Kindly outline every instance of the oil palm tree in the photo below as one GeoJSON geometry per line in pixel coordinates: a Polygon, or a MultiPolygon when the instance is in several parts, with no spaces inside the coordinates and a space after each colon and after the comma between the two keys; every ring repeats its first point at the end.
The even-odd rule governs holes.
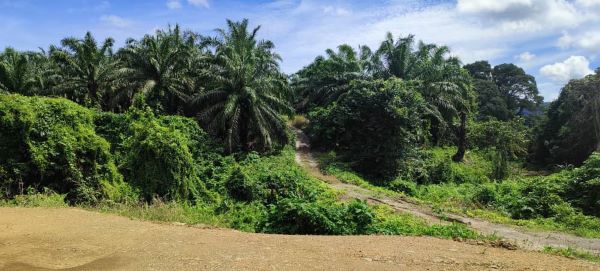
{"type": "Polygon", "coordinates": [[[250,30],[248,26],[248,19],[239,22],[227,20],[228,29],[216,29],[217,36],[204,38],[203,43],[213,49],[213,56],[207,73],[211,82],[206,90],[193,99],[192,104],[197,110],[199,120],[212,131],[220,135],[225,139],[227,149],[230,153],[239,150],[246,151],[253,150],[266,151],[281,145],[287,141],[286,126],[281,118],[282,114],[291,114],[292,110],[285,99],[288,86],[286,76],[280,72],[279,67],[280,56],[273,51],[275,45],[270,41],[256,39],[260,26],[250,30]]]}
{"type": "Polygon", "coordinates": [[[119,81],[122,80],[126,70],[122,66],[113,56],[112,48],[114,43],[114,39],[108,38],[99,46],[90,32],[87,32],[83,39],[71,38],[62,39],[61,43],[62,47],[54,49],[51,54],[53,59],[57,64],[61,72],[62,80],[58,87],[64,92],[66,97],[79,103],[93,107],[99,107],[108,111],[109,102],[111,94],[115,92],[115,87],[119,85],[119,81]]]}
{"type": "Polygon", "coordinates": [[[460,60],[449,55],[450,51],[448,47],[420,42],[416,45],[412,35],[394,40],[392,34],[388,33],[386,38],[372,57],[373,68],[371,72],[377,77],[385,78],[396,77],[405,80],[415,80],[421,83],[419,89],[427,104],[427,115],[432,125],[431,131],[434,144],[439,144],[447,128],[454,125],[454,121],[458,119],[459,123],[456,128],[458,151],[453,157],[453,161],[462,161],[466,147],[466,128],[468,115],[472,104],[473,97],[470,78],[467,72],[461,68],[460,60]]]}
{"type": "Polygon", "coordinates": [[[343,94],[349,90],[351,81],[360,79],[364,79],[369,76],[366,73],[369,62],[367,58],[371,55],[370,49],[365,46],[360,46],[358,54],[350,45],[340,45],[337,52],[331,49],[326,49],[326,56],[318,56],[315,61],[298,72],[292,80],[292,84],[300,98],[297,102],[297,109],[304,109],[309,110],[309,106],[325,106],[337,100],[343,94]]]}
{"type": "Polygon", "coordinates": [[[145,87],[148,104],[158,111],[172,114],[181,113],[183,106],[192,94],[185,91],[185,86],[190,84],[194,76],[193,72],[200,69],[192,65],[203,56],[196,45],[196,35],[188,32],[182,32],[177,24],[176,26],[165,31],[160,29],[153,35],[146,35],[140,40],[128,40],[125,47],[119,51],[118,55],[125,62],[130,69],[129,79],[135,86],[129,87],[129,91],[121,93],[131,98],[135,91],[145,87]]]}
{"type": "Polygon", "coordinates": [[[33,95],[37,86],[36,76],[32,58],[36,56],[29,53],[21,53],[11,48],[6,48],[0,55],[0,90],[27,95],[33,95]]]}

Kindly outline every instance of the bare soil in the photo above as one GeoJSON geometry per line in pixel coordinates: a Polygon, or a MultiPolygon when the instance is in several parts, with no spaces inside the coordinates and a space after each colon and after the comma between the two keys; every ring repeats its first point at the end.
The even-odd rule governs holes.
{"type": "Polygon", "coordinates": [[[354,198],[368,201],[375,204],[384,204],[399,212],[409,213],[422,218],[431,223],[447,223],[450,221],[462,223],[483,234],[495,234],[501,237],[507,241],[515,244],[521,248],[532,250],[540,250],[547,246],[558,247],[571,247],[597,254],[600,254],[600,239],[592,238],[586,238],[563,233],[544,231],[534,231],[515,226],[499,224],[475,218],[468,217],[457,214],[443,214],[442,218],[440,214],[436,214],[428,207],[405,198],[382,195],[356,185],[341,182],[336,177],[328,175],[324,175],[320,170],[318,162],[310,148],[309,138],[300,130],[294,128],[296,135],[296,162],[305,168],[312,176],[322,180],[331,186],[344,192],[343,197],[352,199],[354,198]]]}
{"type": "Polygon", "coordinates": [[[0,270],[204,270],[600,270],[600,266],[592,263],[529,251],[501,249],[427,237],[371,236],[298,236],[254,234],[224,229],[211,229],[169,224],[163,224],[133,220],[118,216],[98,213],[72,208],[51,209],[45,208],[0,208],[0,270]]]}

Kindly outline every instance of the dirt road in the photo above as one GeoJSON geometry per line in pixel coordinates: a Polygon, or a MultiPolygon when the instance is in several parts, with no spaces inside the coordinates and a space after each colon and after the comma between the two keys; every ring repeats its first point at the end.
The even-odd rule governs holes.
{"type": "MultiPolygon", "coordinates": [[[[495,234],[507,240],[516,244],[521,248],[533,250],[542,250],[545,246],[560,247],[572,247],[598,254],[600,254],[600,239],[579,237],[573,235],[554,232],[533,231],[507,225],[493,223],[479,219],[466,217],[456,214],[444,214],[446,218],[450,218],[451,220],[469,225],[472,228],[483,234],[495,234]]],[[[309,139],[301,130],[293,128],[296,133],[296,161],[306,169],[312,176],[320,179],[337,189],[345,191],[345,197],[366,200],[376,204],[385,204],[398,211],[412,214],[422,218],[432,223],[445,223],[426,206],[416,204],[407,199],[390,197],[383,195],[378,195],[374,192],[352,184],[342,183],[333,176],[325,175],[320,171],[318,162],[310,149],[309,139]]]]}
{"type": "Polygon", "coordinates": [[[161,224],[132,220],[122,217],[70,208],[55,209],[33,208],[0,208],[0,270],[216,270],[600,270],[600,266],[592,263],[532,252],[492,248],[426,237],[372,236],[296,236],[253,234],[223,229],[204,229],[185,226],[161,224]]]}

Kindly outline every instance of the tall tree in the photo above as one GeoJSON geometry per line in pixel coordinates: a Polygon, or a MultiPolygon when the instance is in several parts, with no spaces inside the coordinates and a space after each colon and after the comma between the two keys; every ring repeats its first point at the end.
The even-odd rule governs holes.
{"type": "Polygon", "coordinates": [[[499,88],[500,92],[505,98],[509,110],[515,112],[517,115],[521,115],[526,108],[532,110],[542,102],[543,98],[540,96],[535,79],[532,75],[527,74],[523,69],[513,64],[502,64],[494,67],[492,72],[493,80],[499,88]]]}
{"type": "Polygon", "coordinates": [[[193,105],[197,108],[200,121],[211,130],[224,137],[229,151],[269,150],[287,141],[286,127],[281,117],[282,114],[291,114],[292,110],[285,98],[287,89],[287,78],[279,69],[280,56],[274,52],[274,44],[267,40],[257,40],[257,36],[260,26],[253,29],[248,29],[248,19],[238,22],[227,20],[228,29],[217,29],[217,36],[204,39],[204,43],[214,49],[214,55],[207,74],[214,85],[201,94],[197,95],[193,101],[193,105]]]}
{"type": "Polygon", "coordinates": [[[308,111],[315,106],[325,106],[337,100],[343,94],[349,91],[350,82],[354,80],[367,78],[367,66],[369,62],[367,58],[371,53],[370,49],[365,46],[360,46],[358,54],[350,45],[340,45],[337,52],[330,49],[326,49],[326,56],[320,56],[316,58],[314,62],[300,70],[292,79],[292,85],[297,92],[299,100],[296,105],[297,109],[308,111]]]}
{"type": "Polygon", "coordinates": [[[35,57],[35,54],[19,52],[11,48],[6,48],[0,55],[0,90],[26,95],[30,95],[34,94],[35,90],[38,86],[36,78],[36,71],[33,58],[35,57]]]}
{"type": "Polygon", "coordinates": [[[99,46],[90,32],[87,32],[83,39],[71,38],[66,38],[61,41],[62,48],[59,48],[52,51],[52,57],[56,62],[62,75],[62,81],[58,87],[63,91],[68,98],[82,104],[93,107],[98,107],[109,111],[110,97],[112,92],[113,94],[119,81],[123,79],[124,70],[119,61],[114,60],[112,49],[114,43],[114,39],[108,38],[99,46]]]}
{"type": "Polygon", "coordinates": [[[201,53],[197,43],[196,35],[190,32],[181,31],[177,24],[176,26],[165,31],[160,29],[153,35],[147,35],[139,40],[128,39],[125,47],[119,51],[118,55],[127,65],[130,69],[128,79],[135,84],[126,92],[120,93],[129,99],[133,96],[135,91],[143,91],[147,97],[147,101],[156,111],[172,114],[183,112],[185,104],[193,93],[189,93],[189,86],[194,84],[193,79],[199,75],[192,73],[201,68],[192,66],[201,60],[201,53]]]}
{"type": "Polygon", "coordinates": [[[588,158],[591,153],[595,151],[600,151],[600,69],[597,69],[595,74],[586,76],[587,77],[577,80],[572,80],[562,89],[558,99],[550,104],[547,114],[547,121],[543,131],[537,140],[536,157],[539,162],[560,164],[566,163],[579,165],[588,158]]]}
{"type": "Polygon", "coordinates": [[[501,93],[500,89],[494,80],[493,70],[490,64],[486,61],[478,61],[473,63],[465,65],[464,67],[474,79],[474,90],[477,96],[477,103],[478,107],[477,120],[489,120],[494,119],[506,121],[512,118],[516,113],[510,111],[507,104],[507,97],[501,93]]]}
{"type": "Polygon", "coordinates": [[[414,36],[410,35],[406,37],[395,40],[389,32],[387,36],[373,56],[373,66],[372,71],[375,76],[384,78],[395,77],[405,80],[417,80],[423,84],[419,89],[427,102],[428,110],[427,116],[432,124],[432,138],[435,144],[438,144],[449,126],[454,126],[455,119],[459,122],[455,129],[458,149],[457,153],[453,156],[453,160],[462,161],[466,147],[466,131],[467,119],[470,112],[472,96],[471,83],[467,72],[461,68],[460,60],[449,55],[449,47],[419,42],[415,48],[414,36]]]}

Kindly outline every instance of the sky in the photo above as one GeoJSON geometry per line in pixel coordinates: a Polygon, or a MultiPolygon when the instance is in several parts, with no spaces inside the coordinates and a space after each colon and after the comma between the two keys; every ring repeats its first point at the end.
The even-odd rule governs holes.
{"type": "Polygon", "coordinates": [[[292,73],[308,64],[328,48],[335,48],[341,44],[377,46],[389,31],[396,37],[414,34],[419,41],[446,45],[466,64],[479,60],[487,60],[493,65],[504,63],[515,63],[536,77],[541,94],[549,101],[557,97],[561,87],[571,79],[582,78],[600,66],[600,0],[375,0],[369,1],[353,0],[231,0],[0,0],[0,48],[11,47],[21,50],[36,50],[58,43],[65,37],[83,37],[86,31],[91,31],[97,39],[114,38],[117,46],[123,45],[127,38],[140,38],[144,35],[178,23],[185,29],[208,35],[214,34],[214,29],[225,27],[225,19],[240,20],[247,17],[253,26],[261,26],[258,37],[273,41],[283,60],[281,67],[284,72],[292,73]]]}

